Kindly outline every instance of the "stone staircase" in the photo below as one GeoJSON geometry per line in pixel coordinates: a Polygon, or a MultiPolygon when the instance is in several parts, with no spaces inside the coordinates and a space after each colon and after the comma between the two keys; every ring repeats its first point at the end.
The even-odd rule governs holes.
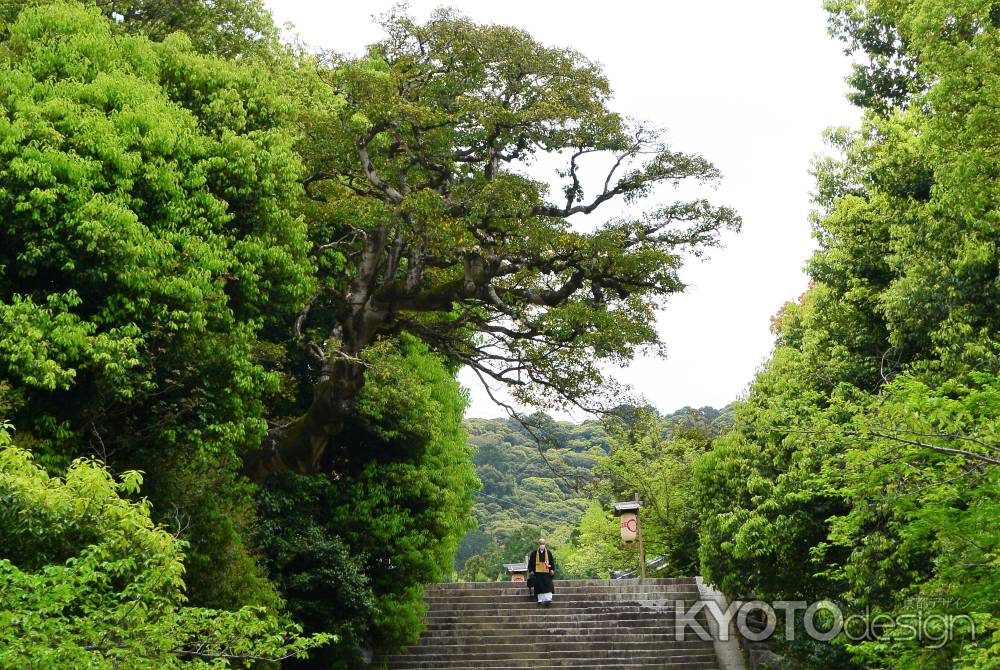
{"type": "MultiPolygon", "coordinates": [[[[524,584],[512,582],[435,584],[428,587],[425,599],[429,606],[424,633],[418,642],[401,653],[378,658],[374,666],[397,670],[420,668],[494,670],[519,670],[553,668],[595,668],[685,670],[719,670],[712,640],[702,640],[688,628],[682,640],[675,637],[675,605],[682,600],[686,609],[700,598],[694,578],[665,579],[591,580],[556,580],[554,602],[550,605],[537,605],[524,584]]],[[[703,611],[696,619],[707,629],[703,611]]]]}

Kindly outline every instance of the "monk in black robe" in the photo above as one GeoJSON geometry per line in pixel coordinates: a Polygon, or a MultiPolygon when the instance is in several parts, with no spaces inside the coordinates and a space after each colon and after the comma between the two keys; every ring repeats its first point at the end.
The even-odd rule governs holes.
{"type": "Polygon", "coordinates": [[[528,556],[528,570],[538,604],[551,605],[554,590],[553,581],[555,571],[555,560],[551,550],[547,547],[545,538],[539,538],[538,548],[528,556]]]}

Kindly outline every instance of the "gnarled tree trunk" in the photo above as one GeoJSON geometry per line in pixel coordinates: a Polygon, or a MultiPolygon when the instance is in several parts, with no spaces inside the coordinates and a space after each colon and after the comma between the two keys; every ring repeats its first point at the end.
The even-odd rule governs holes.
{"type": "Polygon", "coordinates": [[[356,358],[343,357],[335,359],[327,368],[328,374],[315,386],[312,403],[306,413],[288,424],[270,429],[262,442],[260,448],[245,458],[244,474],[257,483],[261,483],[273,472],[280,470],[290,470],[302,474],[319,472],[324,453],[330,442],[343,428],[345,422],[354,410],[356,402],[364,383],[364,364],[356,358]]]}

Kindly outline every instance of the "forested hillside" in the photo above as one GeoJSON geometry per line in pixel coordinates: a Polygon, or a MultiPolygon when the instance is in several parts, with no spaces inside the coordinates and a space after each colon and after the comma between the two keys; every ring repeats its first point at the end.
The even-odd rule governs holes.
{"type": "Polygon", "coordinates": [[[587,504],[584,492],[592,477],[591,470],[598,459],[606,453],[607,438],[601,422],[593,421],[578,424],[556,421],[545,415],[529,416],[531,432],[513,419],[470,419],[465,422],[470,441],[475,450],[474,463],[483,488],[477,492],[473,514],[478,525],[463,541],[456,556],[456,567],[461,578],[473,581],[496,579],[503,571],[503,563],[517,562],[534,544],[540,535],[548,535],[556,545],[560,537],[564,538],[587,504]]]}
{"type": "MultiPolygon", "coordinates": [[[[474,462],[482,484],[472,511],[478,525],[464,539],[455,558],[459,578],[474,581],[492,580],[503,574],[503,564],[519,561],[543,534],[563,560],[562,577],[607,577],[610,570],[634,567],[634,559],[617,555],[609,559],[626,561],[618,566],[581,554],[580,525],[583,514],[593,507],[592,517],[613,530],[614,524],[608,516],[615,494],[630,499],[637,490],[613,492],[604,486],[609,452],[616,439],[617,420],[573,422],[555,420],[541,413],[526,418],[526,426],[514,419],[467,419],[465,424],[475,451],[474,462]]],[[[665,440],[679,434],[698,434],[712,437],[730,425],[732,419],[730,406],[720,411],[710,407],[684,408],[662,416],[652,409],[619,408],[611,415],[630,420],[637,413],[649,414],[665,440]]]]}

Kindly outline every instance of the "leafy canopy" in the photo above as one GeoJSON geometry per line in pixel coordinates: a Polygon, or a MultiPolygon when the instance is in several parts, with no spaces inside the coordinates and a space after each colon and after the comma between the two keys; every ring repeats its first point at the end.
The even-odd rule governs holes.
{"type": "MultiPolygon", "coordinates": [[[[268,10],[261,0],[83,0],[83,4],[93,7],[114,23],[115,29],[127,34],[142,34],[155,41],[161,41],[173,33],[183,32],[201,52],[232,59],[264,55],[278,55],[278,31],[268,10]]],[[[0,4],[0,36],[5,31],[5,24],[13,23],[20,11],[28,7],[65,3],[67,0],[9,0],[0,4]]]]}
{"type": "Polygon", "coordinates": [[[266,555],[265,562],[286,597],[289,610],[308,631],[337,631],[341,643],[313,653],[309,667],[340,667],[361,645],[391,650],[416,638],[423,626],[423,584],[451,578],[457,544],[469,527],[473,491],[478,487],[462,417],[467,402],[450,369],[414,337],[406,337],[398,342],[383,341],[365,354],[370,365],[361,401],[361,413],[343,431],[334,450],[333,475],[277,473],[266,481],[258,496],[260,515],[256,538],[266,555]]]}
{"type": "Polygon", "coordinates": [[[231,662],[248,667],[251,660],[289,658],[326,643],[331,637],[322,633],[305,639],[295,626],[289,625],[260,608],[248,607],[235,611],[220,611],[184,606],[183,543],[150,521],[148,501],[131,502],[125,497],[138,494],[143,476],[132,470],[116,481],[102,465],[83,459],[73,462],[63,479],[48,476],[24,450],[10,446],[8,432],[0,426],[0,607],[0,668],[30,667],[42,669],[80,668],[108,670],[125,666],[136,670],[174,668],[228,668],[231,662]]]}
{"type": "Polygon", "coordinates": [[[94,7],[60,2],[24,7],[0,37],[0,383],[6,387],[19,445],[33,450],[44,465],[60,472],[79,455],[96,454],[117,470],[143,469],[159,515],[173,509],[192,531],[191,580],[198,600],[233,606],[245,597],[243,583],[261,582],[238,535],[248,500],[231,480],[239,453],[257,444],[265,430],[264,399],[278,384],[260,361],[262,333],[296,310],[311,288],[305,225],[295,214],[300,164],[293,151],[292,108],[263,68],[199,55],[187,37],[176,33],[159,44],[139,35],[124,35],[94,7]]]}
{"type": "Polygon", "coordinates": [[[967,615],[976,623],[975,633],[965,618],[941,645],[891,632],[879,639],[847,640],[842,636],[827,644],[810,643],[805,635],[785,648],[806,667],[908,668],[933,667],[989,668],[998,665],[1000,626],[996,614],[998,535],[997,378],[1000,371],[996,167],[998,159],[1000,12],[993,2],[928,0],[855,0],[829,3],[834,23],[870,60],[869,76],[853,81],[866,112],[860,130],[837,129],[829,135],[842,156],[817,162],[817,205],[813,224],[819,247],[807,266],[813,283],[799,302],[787,304],[775,320],[776,349],[736,412],[736,430],[718,440],[699,464],[702,572],[728,592],[781,600],[835,598],[849,610],[894,616],[967,615]]]}
{"type": "Polygon", "coordinates": [[[520,399],[537,403],[574,402],[600,391],[602,378],[597,361],[625,362],[637,347],[657,343],[652,311],[663,296],[683,289],[676,273],[683,249],[697,252],[717,242],[720,230],[739,227],[739,218],[729,209],[697,200],[656,207],[639,215],[582,227],[572,216],[589,214],[613,199],[638,204],[662,184],[715,181],[720,174],[704,158],[669,150],[656,129],[631,121],[612,111],[610,85],[598,66],[573,50],[545,47],[517,28],[476,24],[450,10],[440,10],[424,25],[394,14],[384,22],[389,37],[360,58],[330,57],[323,77],[336,95],[307,118],[302,152],[306,162],[311,235],[320,246],[321,290],[305,329],[318,354],[330,333],[348,350],[364,345],[374,334],[405,330],[425,340],[437,351],[489,378],[511,384],[520,399]],[[559,191],[550,195],[548,184],[528,176],[529,170],[561,163],[559,191]],[[604,169],[594,187],[582,174],[604,169]]]}

